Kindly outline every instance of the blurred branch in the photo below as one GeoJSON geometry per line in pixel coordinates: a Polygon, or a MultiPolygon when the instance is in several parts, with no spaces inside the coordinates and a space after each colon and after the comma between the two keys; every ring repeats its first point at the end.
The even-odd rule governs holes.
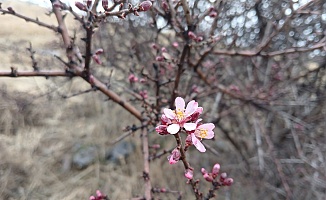
{"type": "Polygon", "coordinates": [[[12,67],[12,69],[10,72],[0,71],[0,77],[38,77],[47,77],[45,78],[52,77],[71,77],[76,75],[66,71],[19,71],[16,69],[12,67]]]}
{"type": "Polygon", "coordinates": [[[40,21],[39,20],[38,18],[34,19],[27,17],[16,12],[14,10],[12,7],[8,7],[8,9],[6,10],[1,8],[1,3],[0,5],[0,13],[5,14],[9,14],[25,20],[27,22],[31,22],[36,24],[42,27],[44,27],[54,31],[55,32],[60,32],[61,29],[58,27],[51,25],[45,23],[40,21]]]}

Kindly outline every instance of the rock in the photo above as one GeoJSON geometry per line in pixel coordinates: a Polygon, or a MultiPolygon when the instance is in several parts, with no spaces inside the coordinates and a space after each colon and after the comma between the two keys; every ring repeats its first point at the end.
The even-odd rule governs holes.
{"type": "Polygon", "coordinates": [[[135,148],[135,145],[131,142],[126,141],[122,141],[106,152],[106,157],[107,161],[111,162],[115,164],[120,164],[120,162],[122,159],[126,159],[130,154],[134,152],[135,148]]]}

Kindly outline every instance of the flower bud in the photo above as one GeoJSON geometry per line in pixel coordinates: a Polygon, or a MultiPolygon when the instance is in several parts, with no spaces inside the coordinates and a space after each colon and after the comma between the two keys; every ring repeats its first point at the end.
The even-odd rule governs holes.
{"type": "Polygon", "coordinates": [[[95,200],[97,199],[93,196],[90,196],[89,200],[95,200]]]}
{"type": "Polygon", "coordinates": [[[170,156],[168,156],[169,164],[174,164],[178,162],[181,157],[181,153],[180,153],[179,149],[175,148],[172,152],[170,156]]]}
{"type": "Polygon", "coordinates": [[[203,41],[203,37],[199,36],[195,38],[196,43],[197,42],[199,42],[203,41]]]}
{"type": "Polygon", "coordinates": [[[185,173],[185,177],[189,180],[193,179],[193,170],[191,169],[187,169],[185,173]]]}
{"type": "Polygon", "coordinates": [[[148,94],[147,90],[142,90],[144,91],[140,91],[139,94],[143,99],[147,99],[148,98],[148,94]]]}
{"type": "Polygon", "coordinates": [[[206,169],[202,168],[201,167],[201,171],[202,175],[203,175],[208,173],[206,169]]]}
{"type": "Polygon", "coordinates": [[[138,79],[134,74],[130,74],[128,78],[129,82],[132,83],[139,81],[138,80],[138,79]]]}
{"type": "Polygon", "coordinates": [[[109,9],[108,8],[108,0],[102,0],[102,6],[104,9],[105,10],[109,9]]]}
{"type": "Polygon", "coordinates": [[[166,188],[162,188],[161,187],[160,192],[165,193],[167,191],[166,188]]]}
{"type": "Polygon", "coordinates": [[[163,52],[167,52],[167,49],[164,47],[162,47],[161,50],[163,52]]]}
{"type": "Polygon", "coordinates": [[[83,3],[79,2],[75,2],[75,6],[79,9],[83,11],[87,11],[86,7],[83,3]]]}
{"type": "Polygon", "coordinates": [[[190,39],[194,39],[194,41],[197,37],[196,34],[191,31],[190,32],[189,30],[188,35],[190,39]]]}
{"type": "MultiPolygon", "coordinates": [[[[168,135],[169,133],[167,131],[167,125],[160,125],[155,128],[156,132],[160,134],[161,135],[168,135]]],[[[169,157],[168,158],[169,160],[169,157]]]]}
{"type": "Polygon", "coordinates": [[[152,6],[152,2],[150,1],[146,1],[142,2],[139,6],[138,12],[139,11],[140,12],[144,12],[149,10],[152,6]]]}
{"type": "Polygon", "coordinates": [[[173,44],[173,48],[174,46],[175,48],[179,47],[179,46],[178,42],[173,42],[172,46],[173,44]]]}
{"type": "Polygon", "coordinates": [[[102,63],[99,56],[95,54],[92,56],[92,57],[95,62],[100,65],[102,64],[102,63]]]}
{"type": "Polygon", "coordinates": [[[102,197],[103,196],[101,192],[99,191],[101,190],[98,190],[96,191],[97,197],[102,197]]]}
{"type": "Polygon", "coordinates": [[[220,182],[224,182],[227,177],[227,173],[221,173],[220,178],[220,182]]]}
{"type": "Polygon", "coordinates": [[[84,0],[85,5],[86,3],[87,8],[90,8],[92,4],[92,0],[85,0],[87,1],[84,0]]]}
{"type": "Polygon", "coordinates": [[[223,185],[227,186],[231,186],[233,184],[234,180],[232,178],[228,178],[223,181],[223,185]]]}
{"type": "Polygon", "coordinates": [[[168,11],[169,7],[168,3],[165,1],[162,2],[162,7],[164,11],[168,11]]]}
{"type": "Polygon", "coordinates": [[[161,123],[162,125],[166,125],[170,123],[171,121],[168,117],[167,118],[165,114],[162,114],[161,119],[161,123]]]}
{"type": "Polygon", "coordinates": [[[216,178],[218,175],[220,170],[220,166],[217,162],[213,167],[212,170],[212,174],[213,178],[216,178]]]}
{"type": "Polygon", "coordinates": [[[99,55],[103,53],[104,52],[102,48],[98,49],[97,49],[95,53],[97,55],[99,55]]]}
{"type": "Polygon", "coordinates": [[[157,59],[155,60],[160,62],[164,60],[164,57],[162,56],[158,56],[155,58],[157,59]]]}
{"type": "Polygon", "coordinates": [[[213,182],[214,179],[210,174],[206,173],[202,176],[204,177],[206,181],[211,182],[213,182]]]}
{"type": "Polygon", "coordinates": [[[215,18],[217,16],[217,12],[213,11],[209,13],[209,15],[211,18],[215,18]]]}

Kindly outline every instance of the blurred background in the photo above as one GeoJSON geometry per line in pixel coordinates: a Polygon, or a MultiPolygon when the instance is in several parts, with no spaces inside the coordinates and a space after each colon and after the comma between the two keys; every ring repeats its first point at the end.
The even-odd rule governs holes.
{"type": "MultiPolygon", "coordinates": [[[[322,0],[310,1],[306,0],[231,0],[222,2],[214,15],[205,17],[198,25],[196,34],[206,39],[213,35],[219,38],[217,45],[194,47],[192,52],[193,64],[188,64],[189,69],[200,69],[205,81],[193,70],[186,71],[182,78],[180,95],[198,101],[204,108],[203,119],[207,122],[212,122],[216,125],[215,140],[206,142],[213,150],[201,155],[195,148],[190,149],[190,163],[197,170],[196,177],[202,179],[199,171],[202,166],[209,170],[217,161],[222,165],[221,171],[228,173],[236,182],[232,187],[219,189],[217,199],[326,199],[326,193],[326,50],[326,3],[322,0]]],[[[142,157],[139,133],[134,133],[122,141],[115,142],[122,135],[128,133],[128,127],[139,125],[132,116],[98,92],[87,92],[91,87],[79,78],[12,78],[0,77],[0,199],[88,199],[98,188],[112,199],[129,199],[142,195],[142,157]]],[[[131,73],[143,79],[142,70],[152,74],[152,64],[158,54],[152,47],[153,43],[166,48],[169,54],[177,57],[184,42],[169,24],[168,15],[149,13],[137,17],[130,15],[125,21],[113,17],[99,27],[94,36],[94,49],[103,48],[102,65],[94,68],[94,74],[109,84],[111,89],[141,109],[141,104],[133,99],[131,93],[148,89],[149,101],[154,99],[155,94],[150,83],[130,85],[127,78],[131,73]],[[171,47],[175,41],[180,47],[171,47]]],[[[64,67],[54,56],[66,56],[60,36],[52,31],[9,15],[1,15],[0,20],[0,70],[9,71],[11,66],[21,70],[33,70],[30,49],[34,50],[38,68],[44,70],[59,70],[64,67]]],[[[182,191],[183,200],[194,198],[183,176],[184,172],[181,164],[169,165],[165,156],[151,162],[152,186],[182,191]]],[[[51,12],[48,1],[2,1],[2,8],[11,7],[19,13],[56,26],[56,20],[51,12]]],[[[161,144],[161,150],[174,148],[175,144],[174,138],[159,136],[151,127],[150,142],[161,144]]],[[[72,36],[76,33],[77,42],[83,49],[81,39],[83,33],[78,24],[68,13],[65,21],[72,36]]],[[[189,1],[193,13],[198,16],[214,5],[217,1],[189,1]]],[[[169,64],[161,64],[161,72],[173,76],[176,68],[169,64]]],[[[177,199],[177,194],[158,194],[156,199],[177,199]]],[[[171,92],[168,88],[161,93],[167,100],[171,92]]],[[[201,179],[202,189],[210,185],[201,179]]],[[[67,1],[67,5],[73,5],[75,1],[67,1]]],[[[162,1],[156,1],[160,9],[162,1]]]]}

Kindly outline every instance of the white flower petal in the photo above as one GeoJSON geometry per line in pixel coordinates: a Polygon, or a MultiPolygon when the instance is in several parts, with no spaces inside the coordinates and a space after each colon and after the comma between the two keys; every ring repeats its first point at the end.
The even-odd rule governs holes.
{"type": "Polygon", "coordinates": [[[179,109],[183,112],[185,108],[185,102],[183,98],[179,97],[178,96],[175,100],[176,111],[177,110],[179,109]]]}
{"type": "Polygon", "coordinates": [[[186,123],[182,126],[188,131],[191,131],[196,129],[196,125],[197,127],[196,123],[186,123]]]}
{"type": "Polygon", "coordinates": [[[179,124],[172,124],[167,127],[167,131],[171,134],[175,134],[179,132],[180,128],[179,124]]]}
{"type": "Polygon", "coordinates": [[[191,115],[196,111],[198,107],[198,103],[193,100],[191,101],[187,104],[186,110],[185,112],[186,116],[190,116],[191,115]]]}
{"type": "Polygon", "coordinates": [[[195,147],[201,152],[205,152],[206,150],[206,149],[199,139],[193,134],[192,135],[192,141],[195,147]]]}
{"type": "Polygon", "coordinates": [[[175,113],[170,109],[165,108],[163,111],[166,117],[170,119],[175,119],[176,117],[175,113]]]}

